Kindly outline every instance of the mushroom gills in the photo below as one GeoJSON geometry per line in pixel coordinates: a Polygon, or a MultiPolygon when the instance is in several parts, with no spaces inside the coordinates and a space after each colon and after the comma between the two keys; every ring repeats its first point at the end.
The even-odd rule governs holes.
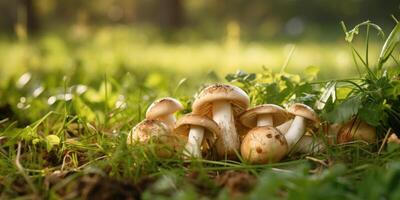
{"type": "Polygon", "coordinates": [[[273,126],[273,117],[269,114],[261,114],[263,115],[259,115],[257,119],[257,126],[273,126]]]}
{"type": "Polygon", "coordinates": [[[213,102],[213,107],[212,105],[213,113],[213,119],[219,126],[221,130],[221,137],[218,138],[218,141],[223,143],[221,144],[216,146],[218,152],[231,152],[239,149],[240,144],[239,143],[239,138],[237,134],[234,121],[231,104],[229,102],[223,101],[215,101],[217,102],[213,102]]]}
{"type": "Polygon", "coordinates": [[[189,156],[197,158],[201,158],[201,148],[200,150],[201,145],[204,135],[204,128],[200,126],[192,125],[191,124],[190,129],[188,136],[188,140],[185,149],[186,150],[185,153],[189,155],[186,156],[189,156]]]}
{"type": "Polygon", "coordinates": [[[288,131],[286,132],[285,137],[287,141],[289,148],[290,149],[297,143],[304,134],[305,132],[305,120],[304,118],[300,116],[296,116],[293,121],[288,131]]]}

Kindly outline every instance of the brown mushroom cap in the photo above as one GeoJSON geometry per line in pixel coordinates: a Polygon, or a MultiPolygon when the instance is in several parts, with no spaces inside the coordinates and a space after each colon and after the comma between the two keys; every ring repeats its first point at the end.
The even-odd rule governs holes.
{"type": "Polygon", "coordinates": [[[320,122],[320,120],[318,116],[312,108],[304,104],[298,103],[294,103],[289,107],[287,111],[291,114],[296,116],[300,116],[305,118],[310,123],[307,123],[308,125],[313,124],[317,124],[317,126],[320,122]]]}
{"type": "Polygon", "coordinates": [[[193,125],[199,126],[204,128],[204,134],[203,145],[207,139],[211,144],[215,142],[216,138],[220,133],[220,129],[218,125],[212,120],[206,117],[194,114],[187,114],[183,116],[176,122],[176,128],[174,129],[174,133],[177,134],[182,135],[186,137],[188,136],[190,130],[190,126],[193,125]]]}
{"type": "Polygon", "coordinates": [[[156,120],[148,120],[146,119],[136,125],[131,131],[128,136],[127,141],[128,144],[132,144],[136,142],[141,142],[145,143],[149,141],[152,137],[157,137],[170,134],[170,130],[169,129],[163,122],[156,120]]]}
{"type": "Polygon", "coordinates": [[[340,129],[337,136],[337,141],[339,144],[348,142],[356,140],[360,140],[364,141],[368,143],[372,143],[376,142],[376,128],[368,124],[357,119],[352,119],[340,128],[340,129]]]}
{"type": "Polygon", "coordinates": [[[155,101],[151,104],[147,110],[146,115],[146,119],[155,119],[174,113],[182,109],[183,109],[183,105],[177,100],[173,98],[169,97],[165,97],[167,98],[162,98],[155,101]]]}
{"type": "Polygon", "coordinates": [[[245,126],[251,128],[257,126],[258,115],[259,116],[265,114],[269,114],[272,116],[273,120],[273,124],[274,126],[278,126],[283,123],[287,121],[289,117],[287,111],[281,107],[277,105],[271,104],[264,104],[249,109],[244,113],[240,116],[240,122],[245,126]]]}
{"type": "Polygon", "coordinates": [[[245,160],[249,161],[250,163],[257,164],[276,162],[280,160],[287,154],[288,150],[288,145],[286,140],[284,136],[275,128],[271,126],[259,126],[261,127],[256,127],[250,130],[243,140],[241,146],[241,154],[245,160]]]}
{"type": "Polygon", "coordinates": [[[212,102],[219,101],[227,101],[232,104],[233,115],[237,116],[237,115],[241,114],[244,110],[246,110],[249,105],[250,101],[248,96],[243,90],[238,87],[232,85],[222,84],[216,84],[209,86],[202,90],[193,103],[192,108],[194,114],[197,114],[211,118],[212,116],[212,102]]]}

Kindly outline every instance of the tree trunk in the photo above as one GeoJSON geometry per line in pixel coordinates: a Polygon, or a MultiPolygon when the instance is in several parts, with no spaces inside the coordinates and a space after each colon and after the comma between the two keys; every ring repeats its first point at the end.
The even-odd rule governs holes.
{"type": "Polygon", "coordinates": [[[161,27],[171,30],[174,30],[179,28],[183,26],[184,22],[184,10],[182,0],[160,0],[159,3],[159,20],[161,27]]]}

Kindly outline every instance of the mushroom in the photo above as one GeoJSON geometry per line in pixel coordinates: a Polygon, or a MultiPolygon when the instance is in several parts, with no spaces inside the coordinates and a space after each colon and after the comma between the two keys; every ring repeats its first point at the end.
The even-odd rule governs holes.
{"type": "Polygon", "coordinates": [[[172,156],[172,152],[176,151],[180,146],[180,140],[182,139],[171,134],[171,130],[162,122],[158,120],[149,120],[145,119],[145,120],[137,124],[129,133],[127,139],[127,144],[135,144],[140,143],[147,144],[152,142],[158,144],[162,144],[162,149],[160,146],[156,146],[156,154],[160,157],[164,157],[164,158],[172,156]]]}
{"type": "Polygon", "coordinates": [[[315,112],[314,113],[313,109],[306,105],[305,104],[295,103],[289,107],[288,112],[294,115],[295,116],[291,125],[286,133],[285,132],[285,137],[289,146],[290,151],[293,147],[300,139],[305,133],[306,131],[306,126],[313,124],[319,124],[319,118],[315,112]]]}
{"type": "Polygon", "coordinates": [[[394,144],[398,144],[396,145],[400,144],[400,140],[395,133],[391,133],[389,137],[388,138],[387,143],[394,144]]]}
{"type": "Polygon", "coordinates": [[[172,130],[174,126],[176,119],[174,115],[174,113],[178,111],[183,109],[183,107],[181,103],[177,100],[173,98],[169,97],[165,97],[157,100],[152,103],[148,108],[146,112],[146,119],[153,120],[159,120],[163,122],[172,130]]]}
{"type": "Polygon", "coordinates": [[[241,153],[244,159],[252,163],[258,163],[256,164],[280,161],[284,157],[288,150],[288,148],[286,140],[280,131],[273,127],[275,125],[279,125],[286,121],[288,117],[286,110],[285,110],[279,106],[271,104],[265,104],[250,109],[248,110],[240,116],[240,121],[245,127],[254,128],[250,130],[244,138],[241,145],[241,153]]]}
{"type": "Polygon", "coordinates": [[[215,122],[210,119],[206,117],[194,114],[188,114],[180,118],[176,123],[176,127],[174,131],[177,134],[183,135],[188,137],[188,139],[185,148],[185,156],[189,157],[198,158],[202,158],[201,150],[202,144],[209,140],[211,144],[216,140],[216,136],[219,134],[220,130],[218,126],[215,122]]]}
{"type": "Polygon", "coordinates": [[[356,118],[354,118],[348,122],[344,125],[342,127],[339,131],[337,137],[337,141],[339,144],[349,142],[355,140],[361,140],[366,142],[370,144],[376,142],[376,128],[356,118]]]}
{"type": "Polygon", "coordinates": [[[275,128],[271,126],[257,126],[249,131],[243,140],[241,146],[241,154],[244,159],[249,162],[253,164],[260,164],[276,162],[280,160],[287,154],[288,150],[288,145],[284,136],[275,128]]]}
{"type": "Polygon", "coordinates": [[[243,90],[233,85],[219,84],[216,84],[209,86],[202,90],[195,100],[192,106],[193,113],[211,118],[217,123],[221,130],[216,142],[216,148],[218,156],[222,158],[225,157],[230,158],[235,156],[235,151],[239,151],[240,143],[239,138],[235,126],[235,117],[240,114],[245,110],[246,110],[249,104],[249,97],[243,90]]]}
{"type": "MultiPolygon", "coordinates": [[[[321,151],[325,149],[325,145],[323,141],[322,141],[318,138],[314,138],[313,136],[309,135],[303,135],[300,139],[293,147],[291,151],[293,153],[315,153],[321,151]]],[[[293,119],[292,119],[276,127],[279,131],[285,135],[289,129],[293,121],[293,119]]]]}

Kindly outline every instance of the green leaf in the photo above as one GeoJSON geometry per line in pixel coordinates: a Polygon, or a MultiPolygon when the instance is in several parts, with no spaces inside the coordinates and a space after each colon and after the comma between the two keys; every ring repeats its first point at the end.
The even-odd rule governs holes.
{"type": "Polygon", "coordinates": [[[379,58],[379,65],[377,65],[381,68],[382,66],[388,59],[391,55],[397,45],[399,44],[400,40],[400,23],[397,23],[388,37],[385,42],[382,48],[379,58]]]}
{"type": "Polygon", "coordinates": [[[310,66],[306,68],[304,72],[306,77],[307,77],[308,80],[312,80],[316,78],[320,70],[320,68],[316,66],[310,66]]]}
{"type": "Polygon", "coordinates": [[[348,120],[353,116],[357,114],[361,106],[362,101],[361,100],[362,95],[357,95],[349,98],[339,105],[333,110],[332,111],[325,114],[324,116],[329,122],[340,123],[344,122],[348,120]]]}
{"type": "Polygon", "coordinates": [[[46,136],[46,143],[47,151],[52,151],[50,150],[54,147],[52,146],[59,145],[60,143],[60,138],[56,135],[50,135],[46,136]]]}
{"type": "Polygon", "coordinates": [[[386,121],[387,119],[387,114],[384,110],[384,108],[382,105],[371,103],[364,105],[359,111],[358,113],[361,120],[373,126],[379,126],[381,121],[386,121]]]}

